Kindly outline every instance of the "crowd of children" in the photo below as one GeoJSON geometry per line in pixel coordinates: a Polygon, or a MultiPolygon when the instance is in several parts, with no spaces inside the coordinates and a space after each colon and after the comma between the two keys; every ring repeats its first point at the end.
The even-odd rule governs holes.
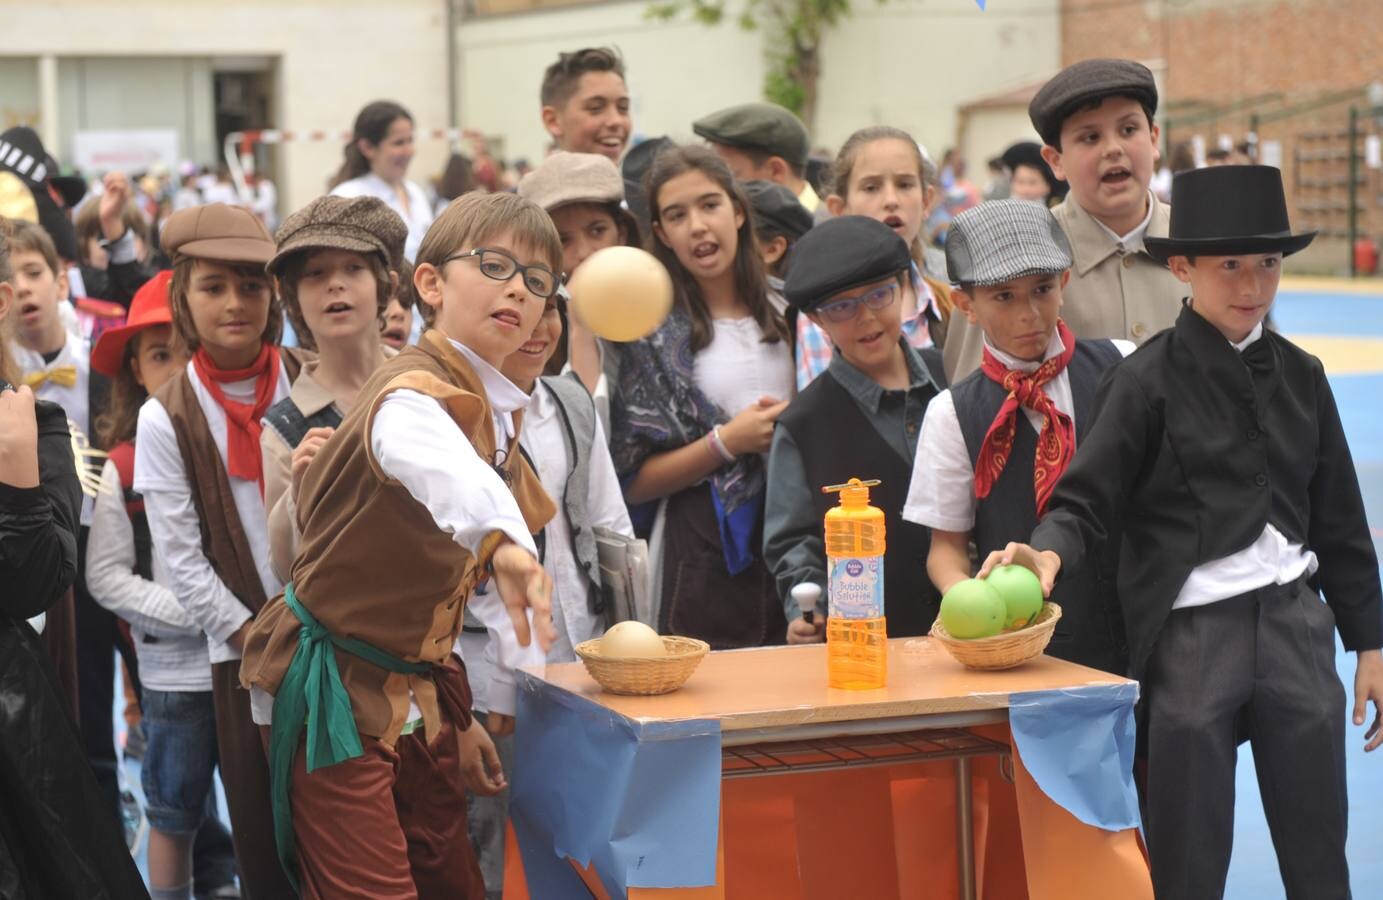
{"type": "MultiPolygon", "coordinates": [[[[1065,611],[1049,653],[1144,682],[1140,712],[1149,856],[1158,897],[1218,897],[1229,861],[1236,743],[1250,735],[1288,896],[1346,897],[1344,691],[1333,669],[1333,631],[1358,655],[1354,723],[1383,702],[1383,596],[1355,472],[1321,363],[1264,327],[1283,258],[1311,240],[1289,230],[1278,170],[1240,165],[1177,175],[1170,209],[1148,189],[1158,157],[1157,90],[1146,67],[1119,59],[1071,65],[1036,93],[1029,111],[1041,143],[1010,147],[1011,196],[949,213],[943,258],[927,238],[945,176],[906,131],[871,125],[848,138],[820,195],[807,178],[808,132],[789,111],[759,102],[710,113],[691,125],[707,146],[658,141],[630,151],[630,98],[619,54],[597,47],[564,54],[544,73],[540,120],[558,149],[508,192],[468,192],[437,210],[407,177],[414,123],[402,105],[380,101],[362,109],[332,191],[289,215],[273,235],[250,209],[219,203],[185,204],[151,231],[118,172],[74,220],[52,215],[49,186],[33,183],[35,222],[0,220],[0,378],[22,386],[0,393],[0,640],[25,662],[26,701],[53,744],[12,794],[70,833],[60,854],[0,814],[0,855],[32,896],[139,896],[128,860],[110,863],[122,808],[111,717],[117,648],[138,710],[149,826],[149,897],[500,897],[518,667],[575,660],[575,647],[614,622],[600,563],[600,543],[649,541],[648,623],[721,649],[824,641],[825,605],[805,618],[791,589],[827,581],[821,485],[870,477],[887,520],[885,603],[890,636],[926,634],[946,588],[1002,561],[1030,565],[1065,611]],[[644,246],[672,276],[674,307],[654,333],[630,343],[607,342],[568,310],[565,283],[594,252],[617,245],[644,246]],[[94,287],[119,308],[78,318],[64,310],[94,287]],[[214,782],[220,771],[231,830],[221,829],[214,782]],[[82,770],[58,786],[56,765],[82,770]]],[[[24,739],[6,704],[5,753],[24,739]]],[[[1366,749],[1383,744],[1375,717],[1366,749]]]]}

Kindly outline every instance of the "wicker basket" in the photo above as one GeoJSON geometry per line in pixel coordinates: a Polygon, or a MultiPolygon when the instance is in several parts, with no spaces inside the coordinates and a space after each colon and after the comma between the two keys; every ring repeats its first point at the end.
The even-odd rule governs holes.
{"type": "Polygon", "coordinates": [[[929,634],[941,643],[958,662],[972,669],[995,670],[1013,668],[1041,654],[1050,641],[1056,624],[1062,615],[1061,606],[1051,602],[1044,602],[1043,607],[1031,624],[1020,629],[988,637],[964,640],[950,637],[939,618],[933,624],[929,634]]]}
{"type": "Polygon", "coordinates": [[[577,645],[575,650],[589,673],[606,692],[629,695],[654,695],[670,693],[684,684],[709,650],[709,645],[702,640],[673,636],[662,636],[666,657],[613,659],[602,655],[600,639],[587,640],[577,645]]]}

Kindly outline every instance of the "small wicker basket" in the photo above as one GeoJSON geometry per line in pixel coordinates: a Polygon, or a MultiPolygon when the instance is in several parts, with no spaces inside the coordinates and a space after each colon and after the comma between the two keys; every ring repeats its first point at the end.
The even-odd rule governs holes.
{"type": "Polygon", "coordinates": [[[1031,624],[1015,631],[1002,633],[988,637],[964,640],[951,637],[938,617],[929,634],[941,643],[958,662],[972,669],[995,670],[1013,668],[1041,654],[1050,641],[1056,624],[1062,615],[1061,606],[1051,602],[1044,602],[1043,607],[1031,624]]]}
{"type": "Polygon", "coordinates": [[[675,636],[662,636],[667,656],[659,657],[614,659],[602,655],[600,639],[587,640],[577,645],[575,650],[589,673],[606,692],[629,695],[656,695],[670,693],[683,685],[709,651],[709,645],[701,640],[675,636]]]}

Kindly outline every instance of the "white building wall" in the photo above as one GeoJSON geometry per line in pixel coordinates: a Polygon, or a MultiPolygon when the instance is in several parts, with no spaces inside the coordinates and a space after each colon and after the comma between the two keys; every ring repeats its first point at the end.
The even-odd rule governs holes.
{"type": "MultiPolygon", "coordinates": [[[[374,99],[394,99],[409,108],[422,128],[447,126],[444,8],[440,0],[237,0],[233,4],[206,0],[125,0],[117,5],[89,0],[45,0],[41,3],[4,1],[0,6],[5,27],[1,55],[19,57],[58,55],[62,72],[68,71],[67,60],[117,57],[127,59],[169,57],[204,60],[213,71],[219,58],[269,57],[276,61],[277,97],[277,127],[299,131],[348,131],[359,108],[374,99]]],[[[183,114],[199,118],[189,149],[200,163],[215,163],[220,149],[206,147],[215,122],[206,93],[190,98],[185,86],[168,85],[168,94],[160,93],[145,68],[101,60],[95,69],[112,79],[105,91],[100,76],[88,86],[100,97],[101,119],[135,127],[142,121],[162,122],[183,114]],[[215,149],[215,158],[199,158],[208,149],[215,149]]],[[[294,209],[321,193],[341,159],[341,145],[337,141],[287,144],[275,150],[284,209],[294,209]]],[[[441,170],[448,149],[442,141],[422,141],[410,176],[424,183],[441,170]]],[[[0,59],[0,108],[9,103],[11,59],[0,59]]],[[[73,114],[64,108],[63,87],[57,115],[66,123],[73,114]]],[[[61,158],[71,147],[49,148],[61,158]]]]}
{"type": "MultiPolygon", "coordinates": [[[[275,127],[297,131],[347,130],[360,107],[373,99],[392,98],[408,106],[423,129],[447,126],[444,0],[238,0],[233,4],[200,0],[124,0],[117,9],[96,0],[0,1],[6,36],[0,51],[0,110],[10,117],[37,105],[37,56],[50,53],[59,59],[58,131],[66,142],[75,121],[184,128],[190,156],[206,164],[214,121],[205,84],[220,60],[265,56],[273,61],[277,86],[275,127]],[[85,70],[86,120],[72,111],[72,71],[85,70]]],[[[561,50],[610,43],[622,49],[628,65],[637,134],[688,137],[692,120],[717,108],[760,97],[763,76],[762,34],[738,29],[733,0],[724,25],[647,21],[644,0],[630,1],[462,21],[458,31],[458,76],[461,125],[505,138],[505,156],[539,159],[548,140],[540,125],[538,92],[542,71],[561,50]]],[[[908,129],[937,155],[955,140],[956,108],[966,100],[1055,71],[1059,63],[1059,23],[1052,0],[1006,0],[981,13],[970,0],[893,0],[881,6],[861,1],[854,16],[827,38],[815,143],[835,148],[856,127],[884,122],[908,129]]],[[[340,161],[340,145],[334,141],[288,144],[274,150],[284,208],[290,211],[318,194],[340,161]]],[[[441,170],[448,148],[443,141],[421,140],[411,176],[424,183],[441,170]]]]}

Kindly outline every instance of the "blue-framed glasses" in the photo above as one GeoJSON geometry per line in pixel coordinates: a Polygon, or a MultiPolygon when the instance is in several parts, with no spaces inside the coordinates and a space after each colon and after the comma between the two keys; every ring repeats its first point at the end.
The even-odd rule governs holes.
{"type": "Polygon", "coordinates": [[[540,298],[547,299],[557,293],[558,277],[546,267],[535,265],[524,265],[504,250],[483,247],[451,255],[443,260],[443,266],[452,261],[467,258],[477,258],[481,274],[489,278],[503,282],[510,280],[516,273],[521,273],[526,290],[540,298]]]}
{"type": "Polygon", "coordinates": [[[835,323],[842,323],[855,318],[862,304],[875,312],[891,306],[896,300],[898,286],[896,282],[891,283],[871,291],[863,295],[822,305],[815,310],[823,319],[835,323]]]}

